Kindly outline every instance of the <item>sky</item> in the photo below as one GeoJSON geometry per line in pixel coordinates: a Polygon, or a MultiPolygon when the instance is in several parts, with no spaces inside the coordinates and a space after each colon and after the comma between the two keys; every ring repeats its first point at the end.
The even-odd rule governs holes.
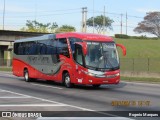
{"type": "MultiPolygon", "coordinates": [[[[3,29],[3,19],[4,5],[4,1],[5,1],[5,7],[4,28],[6,30],[20,30],[20,28],[25,27],[26,21],[29,20],[37,20],[37,21],[45,24],[48,23],[56,22],[59,26],[64,25],[71,25],[75,27],[77,32],[81,32],[82,11],[82,7],[87,7],[87,18],[89,18],[93,16],[103,15],[104,13],[104,5],[105,7],[105,15],[110,18],[113,19],[114,23],[112,24],[113,28],[113,30],[107,30],[105,34],[110,35],[118,34],[121,33],[121,25],[120,27],[121,19],[121,13],[122,15],[122,33],[126,35],[126,12],[127,14],[127,34],[130,35],[139,35],[141,34],[136,34],[132,31],[137,25],[138,23],[142,21],[147,12],[160,11],[160,0],[5,0],[0,0],[0,29],[3,29]]],[[[92,33],[93,29],[87,27],[87,32],[92,33]]],[[[142,34],[144,35],[151,36],[148,34],[142,34]]]]}

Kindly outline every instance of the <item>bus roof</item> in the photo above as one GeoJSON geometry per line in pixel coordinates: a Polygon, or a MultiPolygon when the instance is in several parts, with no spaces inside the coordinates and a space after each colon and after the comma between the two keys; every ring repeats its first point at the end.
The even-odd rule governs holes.
{"type": "Polygon", "coordinates": [[[72,32],[70,33],[62,33],[56,34],[56,38],[61,38],[68,37],[66,38],[73,37],[79,38],[85,41],[113,41],[113,38],[105,35],[96,34],[88,33],[80,33],[72,32]]]}
{"type": "Polygon", "coordinates": [[[70,33],[66,33],[50,34],[37,37],[28,38],[16,40],[15,43],[20,42],[34,41],[41,40],[46,40],[60,38],[66,38],[73,37],[81,39],[85,41],[113,41],[113,38],[105,35],[94,34],[88,33],[83,33],[69,32],[70,33]]]}
{"type": "Polygon", "coordinates": [[[20,42],[24,42],[33,41],[42,40],[55,39],[56,37],[56,35],[54,34],[48,34],[46,35],[35,37],[28,38],[16,40],[15,43],[20,42]]]}

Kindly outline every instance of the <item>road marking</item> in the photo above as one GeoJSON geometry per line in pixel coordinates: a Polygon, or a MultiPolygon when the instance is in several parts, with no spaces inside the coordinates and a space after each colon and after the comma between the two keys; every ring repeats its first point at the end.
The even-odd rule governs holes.
{"type": "MultiPolygon", "coordinates": [[[[29,97],[43,101],[54,103],[61,104],[61,103],[49,100],[41,98],[36,97],[23,94],[21,94],[19,93],[6,90],[2,90],[4,91],[14,94],[21,95],[22,96],[29,97]]],[[[1,90],[3,89],[0,89],[1,90]]]]}
{"type": "Polygon", "coordinates": [[[26,97],[32,97],[27,95],[26,95],[14,92],[5,90],[0,89],[0,91],[2,91],[14,94],[26,97]]]}
{"type": "Polygon", "coordinates": [[[147,83],[134,82],[125,82],[123,81],[122,83],[135,84],[146,86],[146,85],[149,86],[155,86],[160,87],[160,84],[147,83]]]}
{"type": "Polygon", "coordinates": [[[27,97],[23,96],[25,97],[21,96],[3,96],[5,97],[0,97],[0,99],[3,98],[1,99],[6,99],[4,98],[8,99],[21,98],[30,98],[32,97],[27,97]]]}
{"type": "Polygon", "coordinates": [[[5,73],[0,73],[0,75],[4,76],[8,76],[15,77],[14,75],[5,73]]]}
{"type": "MultiPolygon", "coordinates": [[[[64,88],[51,86],[38,84],[33,83],[29,83],[36,86],[41,86],[51,88],[58,89],[62,89],[64,88]]],[[[13,77],[17,77],[16,76],[8,74],[2,73],[4,74],[0,73],[0,75],[13,77]]]]}
{"type": "Polygon", "coordinates": [[[4,90],[0,89],[0,92],[7,92],[4,90]]]}
{"type": "MultiPolygon", "coordinates": [[[[99,112],[95,110],[86,108],[73,105],[71,105],[59,102],[54,101],[41,98],[27,95],[18,93],[16,92],[12,92],[7,90],[3,90],[4,91],[19,95],[30,97],[34,98],[39,100],[48,102],[52,103],[56,104],[55,103],[59,105],[60,105],[64,106],[62,105],[66,106],[79,109],[85,111],[90,111],[104,115],[114,116],[115,117],[119,117],[119,116],[107,113],[101,112],[99,112]]],[[[5,108],[5,105],[1,104],[3,105],[0,105],[2,108],[4,106],[5,108]]],[[[7,105],[8,107],[11,105],[7,105]]],[[[3,89],[0,89],[1,90],[3,89]]]]}
{"type": "Polygon", "coordinates": [[[60,87],[56,87],[45,85],[37,84],[33,83],[30,83],[31,85],[40,86],[51,88],[60,89],[64,89],[60,87]]]}
{"type": "MultiPolygon", "coordinates": [[[[95,110],[86,108],[73,105],[71,105],[67,104],[54,101],[41,98],[27,95],[14,92],[8,91],[9,90],[4,90],[4,91],[19,95],[31,97],[39,100],[53,103],[62,104],[62,105],[71,107],[79,109],[85,111],[90,111],[104,115],[115,116],[113,117],[118,117],[120,116],[112,114],[101,112],[99,112],[95,110]]],[[[46,88],[46,85],[43,85],[35,84],[33,85],[45,86],[46,88]]],[[[57,87],[58,89],[59,89],[59,87],[57,87]]],[[[60,88],[60,89],[64,89],[62,88],[60,88]]],[[[52,85],[51,87],[53,88],[52,85]]],[[[48,85],[47,87],[49,87],[48,85]]],[[[8,75],[9,77],[9,74],[8,75]]]]}
{"type": "Polygon", "coordinates": [[[0,107],[36,107],[34,106],[41,107],[46,107],[47,106],[48,107],[59,106],[57,107],[62,106],[67,106],[63,104],[43,104],[39,103],[41,104],[10,104],[4,105],[6,104],[1,104],[0,107]]]}

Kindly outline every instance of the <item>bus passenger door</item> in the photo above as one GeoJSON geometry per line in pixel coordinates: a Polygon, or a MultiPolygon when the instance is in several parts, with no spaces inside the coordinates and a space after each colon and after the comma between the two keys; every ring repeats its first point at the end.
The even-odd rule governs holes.
{"type": "Polygon", "coordinates": [[[76,62],[76,66],[74,67],[76,67],[75,72],[75,77],[76,81],[75,82],[79,84],[83,84],[85,82],[84,79],[85,75],[84,74],[84,66],[83,68],[84,64],[84,59],[82,50],[82,46],[78,44],[75,44],[75,53],[74,58],[76,62]]]}

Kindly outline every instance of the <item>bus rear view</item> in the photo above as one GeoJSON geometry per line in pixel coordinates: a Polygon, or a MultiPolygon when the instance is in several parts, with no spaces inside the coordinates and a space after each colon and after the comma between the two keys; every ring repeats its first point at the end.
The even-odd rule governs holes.
{"type": "Polygon", "coordinates": [[[27,82],[33,79],[42,79],[54,81],[62,83],[67,87],[71,87],[75,84],[87,85],[91,85],[94,87],[98,87],[103,84],[118,84],[120,80],[120,67],[118,54],[117,50],[117,46],[121,47],[124,55],[126,54],[126,50],[124,46],[120,44],[116,44],[112,38],[107,36],[94,34],[74,33],[59,33],[61,34],[47,35],[40,37],[18,40],[14,45],[13,70],[13,74],[20,77],[24,77],[27,82]],[[17,51],[21,49],[22,45],[26,53],[21,52],[17,51]],[[39,53],[39,50],[44,51],[39,53]],[[34,52],[32,51],[34,47],[34,52]],[[44,64],[44,59],[46,61],[44,64]]]}

